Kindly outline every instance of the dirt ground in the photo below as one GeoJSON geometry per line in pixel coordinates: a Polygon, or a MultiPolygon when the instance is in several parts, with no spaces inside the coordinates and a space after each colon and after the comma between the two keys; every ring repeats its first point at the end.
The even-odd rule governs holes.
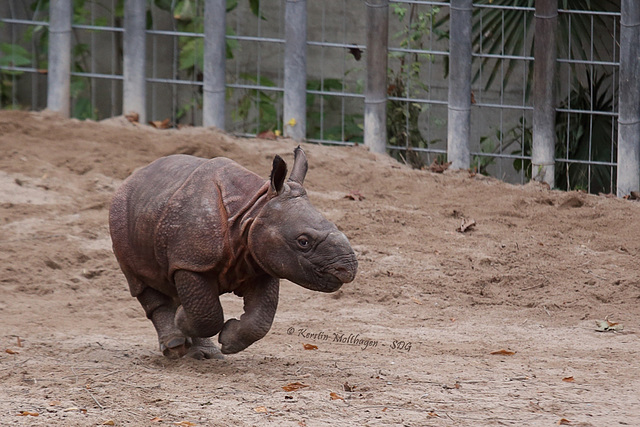
{"type": "MultiPolygon", "coordinates": [[[[597,426],[640,425],[640,274],[640,203],[608,197],[551,191],[536,183],[518,187],[466,172],[420,172],[358,147],[327,147],[304,144],[311,166],[305,183],[312,203],[348,235],[360,261],[357,279],[334,294],[320,294],[283,281],[278,312],[269,335],[242,352],[219,360],[166,360],[159,351],[155,331],[129,290],[112,252],[107,222],[109,199],[122,180],[136,168],[170,152],[229,157],[267,178],[274,153],[292,163],[294,142],[238,139],[208,129],[158,130],[116,118],[99,123],[64,120],[50,113],[0,112],[0,425],[167,425],[190,426],[269,425],[285,426],[382,425],[431,426],[552,425],[597,426]],[[462,234],[455,229],[466,219],[477,223],[462,234]],[[607,319],[613,331],[598,332],[596,322],[607,319]],[[297,382],[305,386],[289,391],[282,388],[297,382]]],[[[222,296],[226,317],[238,317],[242,306],[239,297],[222,296]]]]}

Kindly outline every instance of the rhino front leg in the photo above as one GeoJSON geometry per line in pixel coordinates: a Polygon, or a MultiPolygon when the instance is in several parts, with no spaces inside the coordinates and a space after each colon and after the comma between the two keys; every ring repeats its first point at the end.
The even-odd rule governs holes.
{"type": "Polygon", "coordinates": [[[274,278],[270,278],[265,282],[256,283],[248,287],[243,291],[244,305],[244,314],[239,319],[228,319],[219,335],[219,341],[222,353],[227,354],[236,353],[243,350],[256,341],[264,337],[270,329],[277,309],[279,289],[279,280],[274,278]]]}
{"type": "Polygon", "coordinates": [[[219,349],[207,338],[218,334],[224,325],[223,311],[218,296],[216,286],[206,279],[200,274],[184,270],[180,270],[173,275],[177,291],[181,304],[175,312],[175,325],[184,335],[193,339],[187,355],[198,359],[207,358],[222,358],[219,349]]]}

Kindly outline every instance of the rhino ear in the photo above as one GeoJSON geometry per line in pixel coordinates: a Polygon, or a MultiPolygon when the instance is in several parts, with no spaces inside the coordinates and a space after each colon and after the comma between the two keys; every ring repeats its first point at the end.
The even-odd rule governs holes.
{"type": "Polygon", "coordinates": [[[285,161],[278,155],[274,156],[273,164],[270,179],[271,184],[270,187],[270,191],[277,195],[281,193],[283,187],[287,172],[287,166],[285,161]]]}
{"type": "Polygon", "coordinates": [[[291,174],[289,180],[298,183],[302,185],[304,181],[308,168],[308,162],[306,156],[304,152],[299,145],[294,151],[294,163],[291,174]]]}

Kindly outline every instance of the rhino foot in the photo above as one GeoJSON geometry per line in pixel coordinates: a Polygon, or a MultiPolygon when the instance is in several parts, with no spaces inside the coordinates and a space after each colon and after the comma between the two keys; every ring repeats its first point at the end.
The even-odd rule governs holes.
{"type": "Polygon", "coordinates": [[[173,336],[160,340],[160,349],[164,356],[170,359],[178,359],[186,355],[192,345],[191,339],[185,337],[181,335],[173,335],[173,336]]]}
{"type": "Polygon", "coordinates": [[[225,359],[219,348],[208,338],[193,338],[193,343],[186,354],[186,356],[199,360],[208,359],[225,359]]]}

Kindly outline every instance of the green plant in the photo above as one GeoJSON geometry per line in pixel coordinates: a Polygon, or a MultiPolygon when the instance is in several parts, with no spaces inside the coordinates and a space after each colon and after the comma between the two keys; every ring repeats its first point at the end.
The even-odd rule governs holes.
{"type": "MultiPolygon", "coordinates": [[[[32,60],[31,55],[28,51],[18,44],[0,43],[0,52],[2,52],[2,56],[0,56],[0,66],[7,67],[20,67],[30,65],[32,60]]],[[[16,79],[23,75],[23,71],[13,70],[3,70],[0,70],[0,104],[6,108],[20,108],[20,106],[13,104],[14,83],[16,79]]]]}
{"type": "MultiPolygon", "coordinates": [[[[341,99],[335,96],[324,95],[317,95],[313,93],[307,93],[307,138],[355,142],[359,143],[363,142],[363,118],[362,114],[350,113],[345,113],[344,116],[330,114],[333,111],[341,111],[341,99]],[[320,106],[320,102],[325,104],[321,110],[320,106]]],[[[344,90],[345,83],[342,79],[328,78],[330,79],[318,80],[312,79],[307,81],[307,91],[332,91],[339,92],[344,90]]]]}
{"type": "MultiPolygon", "coordinates": [[[[475,4],[491,4],[491,8],[473,7],[472,42],[475,51],[495,55],[518,56],[533,56],[534,42],[533,33],[534,12],[508,8],[508,6],[535,7],[535,0],[478,0],[475,4]],[[501,8],[495,6],[507,6],[501,8]]],[[[558,18],[558,29],[557,40],[558,56],[584,60],[591,58],[590,45],[583,42],[591,39],[591,34],[610,35],[609,25],[603,17],[596,14],[575,14],[559,13],[558,18]]],[[[484,89],[488,90],[497,82],[505,87],[509,84],[512,75],[519,61],[508,60],[503,70],[503,62],[489,56],[479,58],[480,64],[473,76],[474,83],[484,74],[484,89]]],[[[593,11],[620,11],[620,0],[604,0],[596,2],[591,0],[558,0],[558,7],[563,9],[593,11]]],[[[596,38],[592,46],[594,59],[602,59],[610,56],[610,44],[602,38],[596,38]]],[[[442,38],[449,38],[449,33],[446,27],[449,20],[449,14],[445,13],[434,24],[434,32],[442,38]]],[[[525,93],[529,96],[533,75],[533,61],[528,61],[528,68],[525,93]]],[[[448,75],[448,62],[445,60],[445,76],[448,75]]],[[[570,66],[576,71],[575,63],[570,66]]]]}
{"type": "MultiPolygon", "coordinates": [[[[615,154],[615,142],[617,138],[612,115],[581,113],[568,113],[560,110],[556,115],[556,140],[555,157],[564,161],[556,162],[555,173],[556,187],[567,190],[576,189],[588,189],[593,193],[609,193],[613,190],[614,178],[610,166],[578,163],[582,161],[610,162],[615,154]]],[[[606,74],[592,76],[587,72],[584,81],[589,82],[593,81],[592,85],[583,83],[579,78],[575,77],[569,96],[561,102],[560,109],[569,109],[583,111],[612,111],[614,101],[611,88],[613,77],[606,74]]],[[[522,122],[520,126],[512,129],[513,140],[521,141],[522,149],[515,150],[512,154],[531,155],[532,135],[531,127],[522,122]]],[[[514,167],[517,171],[524,170],[527,178],[531,178],[531,162],[527,159],[523,161],[517,159],[514,163],[514,167]]]]}
{"type": "MultiPolygon", "coordinates": [[[[480,137],[480,151],[484,155],[474,155],[471,162],[470,169],[475,172],[484,175],[489,175],[487,168],[491,165],[495,163],[495,157],[490,155],[495,152],[497,146],[492,137],[486,136],[480,137]]],[[[501,140],[501,134],[500,130],[497,130],[495,136],[497,140],[501,140]]]]}
{"type": "MultiPolygon", "coordinates": [[[[428,91],[428,86],[422,82],[421,73],[424,62],[434,60],[431,54],[401,51],[390,51],[389,56],[388,85],[388,95],[391,99],[387,103],[387,137],[389,145],[403,147],[407,149],[406,159],[402,159],[418,169],[425,166],[424,161],[419,153],[415,148],[426,148],[429,144],[422,137],[419,127],[419,117],[427,106],[416,102],[394,99],[392,98],[417,98],[416,93],[424,93],[428,91]]],[[[434,7],[422,12],[417,4],[406,5],[395,3],[391,5],[393,14],[401,24],[401,29],[392,36],[399,44],[399,48],[420,50],[424,48],[425,38],[429,36],[434,17],[439,12],[439,8],[434,7]]],[[[402,156],[399,150],[392,150],[391,154],[397,158],[402,156]]]]}
{"type": "MultiPolygon", "coordinates": [[[[172,14],[176,30],[181,32],[204,33],[204,2],[192,0],[151,0],[156,7],[172,14]]],[[[178,40],[179,55],[178,60],[178,72],[187,78],[203,81],[204,59],[204,38],[200,37],[180,36],[178,40]]],[[[259,91],[249,90],[243,94],[237,110],[231,113],[236,117],[248,118],[252,106],[246,104],[252,99],[256,100],[258,110],[264,109],[270,95],[263,91],[259,91]]],[[[184,120],[188,112],[202,108],[202,88],[193,88],[190,99],[177,107],[175,115],[177,121],[184,120]]],[[[234,59],[234,53],[239,47],[237,41],[233,39],[225,38],[227,59],[234,59]]],[[[261,19],[265,19],[260,12],[260,0],[248,0],[249,6],[253,14],[261,19]]],[[[226,0],[226,12],[230,13],[238,7],[238,0],[226,0]]],[[[147,17],[147,24],[149,28],[153,25],[152,16],[149,10],[147,17]]],[[[235,35],[232,26],[227,26],[226,35],[235,35]]],[[[233,95],[233,90],[227,90],[227,99],[233,95]]],[[[250,79],[245,73],[241,78],[245,80],[250,79]]],[[[259,116],[265,115],[263,112],[259,112],[259,116]]],[[[190,120],[195,121],[193,115],[190,120]]]]}
{"type": "MultiPolygon", "coordinates": [[[[281,92],[270,91],[258,89],[247,89],[238,100],[238,108],[232,112],[233,119],[240,119],[244,121],[248,121],[253,128],[248,131],[252,130],[257,134],[269,130],[281,129],[282,124],[277,110],[276,105],[280,103],[282,96],[281,92]]],[[[274,87],[277,85],[273,81],[261,75],[259,82],[255,75],[244,73],[240,75],[241,79],[255,85],[259,84],[266,87],[274,87]]]]}

